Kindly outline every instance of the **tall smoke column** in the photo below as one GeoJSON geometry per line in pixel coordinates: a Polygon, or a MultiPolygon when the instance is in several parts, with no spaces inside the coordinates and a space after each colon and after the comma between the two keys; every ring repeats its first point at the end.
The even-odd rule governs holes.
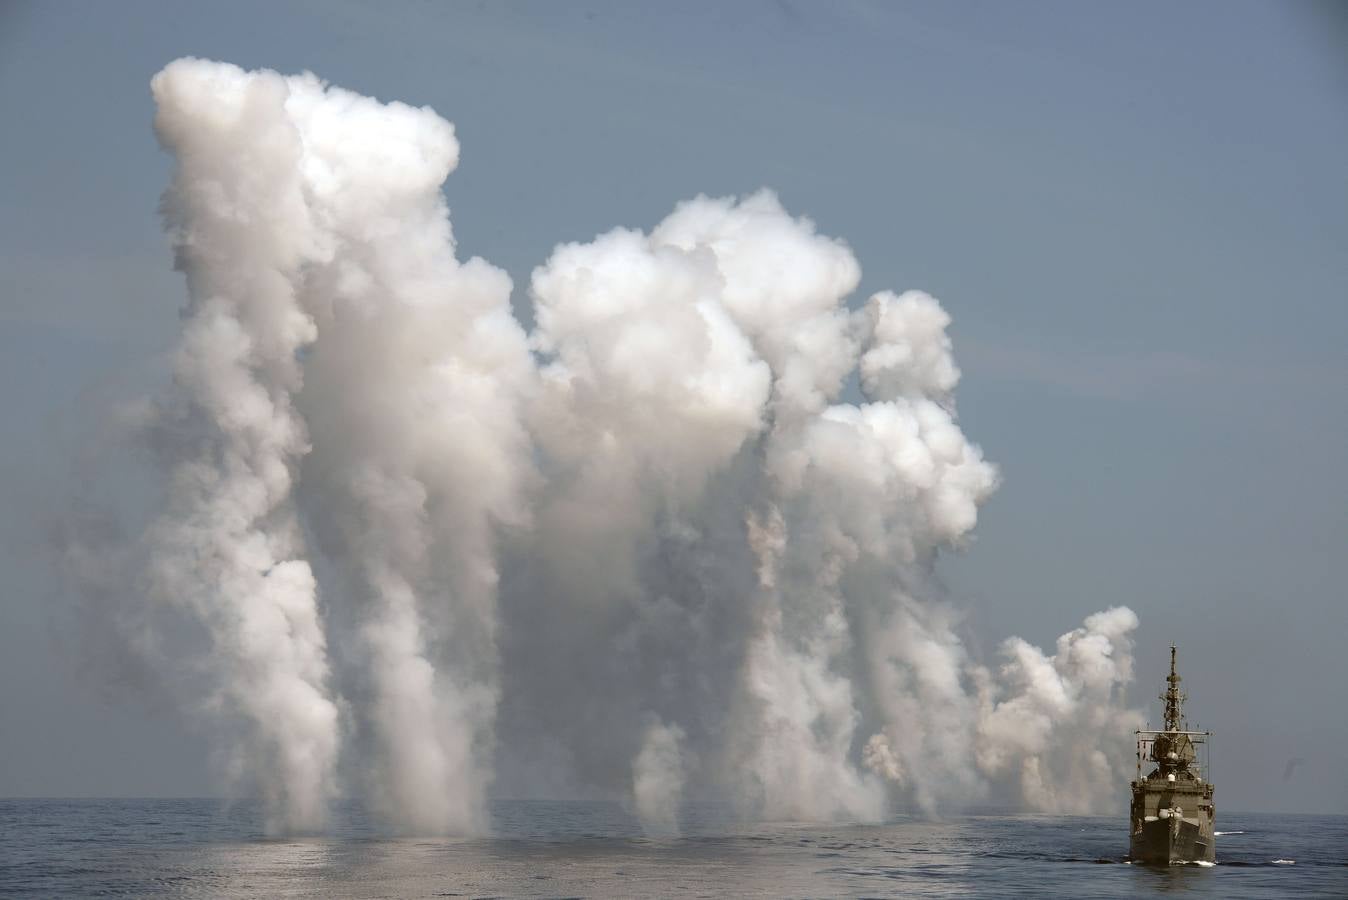
{"type": "Polygon", "coordinates": [[[721,303],[722,279],[710,254],[657,246],[643,233],[618,229],[587,244],[564,244],[532,276],[537,325],[533,340],[543,357],[540,391],[531,416],[545,482],[534,530],[523,543],[504,591],[507,655],[504,745],[521,781],[555,768],[559,779],[620,796],[635,788],[634,806],[654,832],[670,831],[695,756],[684,752],[690,742],[702,744],[724,710],[723,672],[734,665],[736,623],[717,618],[738,613],[721,605],[731,601],[735,517],[724,521],[726,541],[712,550],[699,545],[708,526],[702,508],[710,477],[725,470],[762,428],[771,375],[721,303]],[[548,749],[557,760],[556,766],[516,748],[548,749]]]}
{"type": "Polygon", "coordinates": [[[236,774],[256,780],[265,801],[267,824],[271,830],[314,830],[323,824],[338,748],[338,714],[327,688],[328,668],[313,575],[306,559],[291,499],[294,467],[307,450],[305,427],[293,408],[293,394],[301,383],[297,354],[314,339],[314,324],[296,302],[295,287],[313,233],[298,174],[300,139],[284,113],[286,90],[279,77],[250,77],[232,68],[182,61],[164,70],[153,80],[158,138],[178,162],[171,187],[163,199],[164,214],[191,297],[174,363],[175,394],[166,412],[188,436],[169,446],[172,471],[166,510],[150,536],[153,558],[149,576],[154,594],[193,613],[211,636],[212,707],[234,741],[230,767],[236,774]]]}
{"type": "Polygon", "coordinates": [[[976,522],[978,506],[996,489],[997,473],[958,427],[952,392],[959,378],[946,328],[951,320],[933,297],[914,290],[897,296],[886,290],[871,297],[861,316],[866,337],[859,367],[867,403],[827,411],[822,422],[806,431],[804,446],[815,470],[804,477],[826,479],[831,488],[812,493],[829,499],[829,517],[864,558],[849,593],[866,674],[862,691],[877,711],[882,730],[867,743],[873,751],[892,750],[904,778],[900,783],[908,802],[928,812],[978,799],[984,787],[972,759],[971,739],[976,713],[965,676],[968,664],[951,609],[931,599],[930,568],[939,550],[960,544],[976,522]]]}
{"type": "Polygon", "coordinates": [[[856,769],[851,753],[857,718],[853,682],[843,673],[853,642],[838,584],[846,565],[844,558],[820,550],[807,522],[796,523],[786,496],[792,489],[780,472],[781,456],[840,393],[845,376],[856,366],[857,346],[845,300],[860,281],[860,267],[846,244],[819,234],[810,220],[790,216],[771,192],[761,191],[739,202],[701,197],[680,205],[652,234],[658,243],[711,254],[724,278],[726,310],[773,371],[773,397],[765,413],[773,422],[760,450],[767,463],[744,525],[759,578],[759,590],[751,595],[744,661],[737,675],[736,711],[728,726],[730,767],[743,771],[738,801],[752,814],[775,819],[878,818],[884,798],[856,769]]]}
{"type": "MultiPolygon", "coordinates": [[[[377,101],[324,85],[310,74],[291,78],[193,62],[196,77],[271,84],[284,93],[284,118],[299,139],[300,154],[271,160],[299,177],[314,239],[297,299],[316,324],[316,338],[305,354],[305,382],[297,401],[316,441],[304,465],[303,505],[327,552],[347,575],[328,600],[355,604],[370,700],[355,707],[359,723],[370,729],[377,750],[367,779],[376,810],[392,825],[417,833],[483,831],[495,705],[494,525],[526,518],[519,492],[529,470],[527,440],[514,409],[534,374],[523,333],[509,313],[510,279],[481,260],[458,264],[440,185],[457,163],[459,149],[451,125],[428,110],[377,101]]],[[[254,134],[256,154],[275,153],[262,134],[254,134]]]]}
{"type": "Polygon", "coordinates": [[[523,332],[509,312],[510,278],[478,258],[459,264],[440,186],[457,163],[459,148],[451,125],[429,109],[383,103],[333,88],[310,76],[290,79],[287,108],[303,138],[306,194],[331,255],[312,264],[302,298],[319,326],[299,403],[315,437],[315,450],[305,462],[302,500],[329,556],[341,562],[346,584],[333,586],[332,600],[354,601],[369,697],[355,711],[376,745],[367,785],[375,810],[385,822],[408,833],[481,833],[488,828],[485,793],[492,777],[493,727],[497,701],[495,528],[527,521],[522,491],[531,474],[529,444],[518,409],[535,375],[523,332]]]}

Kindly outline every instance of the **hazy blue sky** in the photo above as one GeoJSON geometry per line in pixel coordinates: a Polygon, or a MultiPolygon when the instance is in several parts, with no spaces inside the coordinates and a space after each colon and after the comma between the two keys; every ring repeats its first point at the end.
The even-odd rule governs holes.
{"type": "Polygon", "coordinates": [[[60,3],[0,5],[0,407],[0,795],[158,795],[208,792],[203,746],[165,709],[90,678],[48,550],[51,530],[81,492],[81,460],[99,453],[99,422],[113,403],[161,380],[183,296],[155,210],[171,166],[152,135],[149,78],[173,57],[195,54],[289,73],[307,69],[358,92],[430,106],[455,123],[464,152],[446,188],[461,249],[507,268],[519,289],[557,241],[586,239],[615,225],[649,228],[685,197],[776,188],[788,208],[851,243],[864,268],[863,290],[925,288],[953,314],[963,425],[1005,474],[968,552],[942,564],[976,652],[988,655],[1010,633],[1045,645],[1093,611],[1124,602],[1140,614],[1138,699],[1155,697],[1169,641],[1178,642],[1194,720],[1218,731],[1213,763],[1222,808],[1348,812],[1348,596],[1348,23],[1342,7],[1304,3],[778,3],[723,4],[60,3]],[[1290,757],[1306,763],[1283,780],[1290,757]]]}

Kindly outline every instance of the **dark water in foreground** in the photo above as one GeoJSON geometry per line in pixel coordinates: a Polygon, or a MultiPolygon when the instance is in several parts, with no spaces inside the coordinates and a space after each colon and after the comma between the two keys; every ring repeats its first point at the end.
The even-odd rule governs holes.
{"type": "Polygon", "coordinates": [[[731,825],[714,810],[694,810],[681,838],[647,839],[620,809],[608,805],[547,802],[501,802],[495,810],[497,837],[471,840],[394,839],[378,835],[352,808],[342,810],[333,836],[307,839],[266,839],[259,830],[256,807],[200,800],[0,800],[0,896],[65,897],[126,896],[377,898],[524,896],[570,897],[879,896],[928,897],[1015,896],[1113,897],[1165,894],[1220,898],[1348,896],[1348,816],[1219,815],[1218,851],[1218,866],[1150,868],[1125,864],[1126,826],[1120,818],[973,816],[936,823],[902,818],[881,826],[731,825]]]}

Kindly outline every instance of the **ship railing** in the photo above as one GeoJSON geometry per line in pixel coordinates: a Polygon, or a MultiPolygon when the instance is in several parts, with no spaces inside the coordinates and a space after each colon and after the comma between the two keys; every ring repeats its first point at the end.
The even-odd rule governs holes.
{"type": "Polygon", "coordinates": [[[1189,736],[1195,748],[1195,759],[1190,765],[1190,769],[1201,783],[1211,783],[1211,765],[1210,752],[1212,732],[1179,730],[1175,731],[1143,729],[1135,730],[1137,737],[1137,780],[1141,781],[1144,762],[1150,762],[1150,749],[1158,736],[1189,736]]]}

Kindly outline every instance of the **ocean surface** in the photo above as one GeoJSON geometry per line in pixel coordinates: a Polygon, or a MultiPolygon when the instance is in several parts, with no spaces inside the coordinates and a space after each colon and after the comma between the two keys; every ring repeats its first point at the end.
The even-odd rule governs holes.
{"type": "Polygon", "coordinates": [[[717,807],[689,810],[681,837],[648,838],[618,805],[504,800],[494,807],[495,836],[487,839],[412,839],[383,836],[352,806],[340,808],[330,837],[276,840],[263,836],[256,805],[212,800],[24,800],[0,800],[0,897],[418,898],[445,897],[1012,897],[1128,897],[1161,895],[1232,898],[1348,897],[1348,817],[1219,813],[1218,865],[1151,868],[1126,863],[1126,822],[1119,817],[967,816],[936,822],[901,817],[882,825],[735,824],[717,807]]]}

